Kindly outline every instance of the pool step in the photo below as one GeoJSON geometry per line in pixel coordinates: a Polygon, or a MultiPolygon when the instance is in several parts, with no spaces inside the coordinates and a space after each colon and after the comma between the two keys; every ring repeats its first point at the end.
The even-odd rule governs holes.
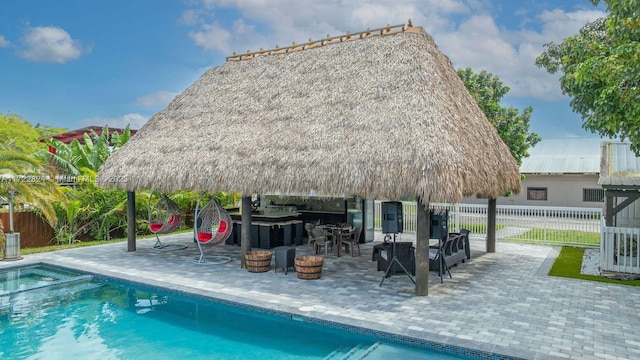
{"type": "Polygon", "coordinates": [[[361,359],[364,353],[368,347],[364,345],[358,344],[348,351],[341,359],[344,360],[352,360],[361,359]]]}
{"type": "Polygon", "coordinates": [[[423,350],[411,347],[400,345],[382,344],[384,343],[377,342],[368,349],[359,359],[374,360],[403,359],[401,360],[418,360],[432,358],[433,354],[430,354],[423,350]]]}
{"type": "Polygon", "coordinates": [[[349,351],[349,347],[345,346],[340,346],[334,350],[323,359],[326,360],[330,360],[341,359],[344,354],[349,351]]]}
{"type": "Polygon", "coordinates": [[[1,295],[4,296],[10,296],[15,294],[37,290],[42,289],[59,287],[65,285],[72,285],[76,283],[81,283],[88,282],[93,280],[93,275],[80,275],[74,277],[52,281],[44,284],[39,284],[25,288],[21,288],[13,290],[4,291],[1,295]]]}
{"type": "Polygon", "coordinates": [[[346,346],[342,346],[338,348],[328,355],[324,360],[355,360],[367,358],[368,354],[370,353],[382,343],[377,342],[370,346],[359,344],[351,348],[346,346]]]}
{"type": "Polygon", "coordinates": [[[422,350],[402,345],[387,344],[379,342],[376,342],[368,347],[365,345],[359,344],[351,348],[344,346],[339,347],[326,357],[325,360],[387,360],[391,359],[414,360],[429,358],[429,354],[422,350]]]}
{"type": "Polygon", "coordinates": [[[93,281],[93,275],[83,275],[72,278],[52,282],[48,284],[10,291],[0,295],[0,315],[10,311],[24,311],[30,309],[35,309],[45,303],[75,296],[79,293],[99,287],[104,285],[93,281]]]}

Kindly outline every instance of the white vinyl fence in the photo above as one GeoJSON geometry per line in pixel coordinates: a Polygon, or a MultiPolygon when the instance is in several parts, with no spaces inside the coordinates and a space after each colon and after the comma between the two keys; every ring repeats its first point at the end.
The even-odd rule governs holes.
{"type": "Polygon", "coordinates": [[[637,245],[640,238],[640,229],[636,228],[606,227],[603,220],[602,228],[601,255],[601,262],[602,270],[627,273],[640,274],[640,247],[637,245]]]}
{"type": "MultiPolygon", "coordinates": [[[[600,244],[601,236],[601,224],[602,210],[591,208],[497,205],[496,230],[496,237],[502,240],[553,245],[567,245],[591,247],[596,247],[600,244]]],[[[468,229],[474,238],[486,236],[487,213],[488,204],[456,204],[432,203],[429,208],[440,210],[448,210],[448,226],[450,232],[458,232],[461,228],[468,229]]],[[[405,233],[415,233],[417,228],[416,214],[417,202],[403,202],[403,225],[405,233]]],[[[374,225],[376,230],[381,231],[381,201],[375,200],[375,206],[374,225]]]]}

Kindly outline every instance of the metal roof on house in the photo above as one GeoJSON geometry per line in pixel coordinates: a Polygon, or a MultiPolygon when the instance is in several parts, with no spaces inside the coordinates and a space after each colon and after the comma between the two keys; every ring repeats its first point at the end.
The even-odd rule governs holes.
{"type": "Polygon", "coordinates": [[[640,159],[630,149],[630,143],[621,143],[607,142],[603,144],[604,150],[604,157],[599,181],[599,185],[640,186],[640,159]]]}
{"type": "Polygon", "coordinates": [[[636,173],[640,173],[640,160],[630,149],[630,143],[609,143],[613,150],[613,167],[611,168],[612,174],[636,173]]]}
{"type": "Polygon", "coordinates": [[[600,158],[601,152],[600,148],[602,139],[598,138],[567,138],[563,139],[543,139],[533,148],[529,150],[530,156],[523,159],[520,168],[520,172],[524,174],[596,174],[600,173],[600,158]]]}
{"type": "MultiPolygon", "coordinates": [[[[77,139],[80,143],[84,143],[83,137],[85,133],[90,135],[91,131],[93,131],[99,136],[102,134],[104,127],[100,126],[89,126],[79,129],[73,130],[53,136],[47,136],[47,138],[52,138],[60,141],[64,143],[68,144],[77,139]]],[[[119,128],[108,127],[109,133],[116,132],[121,135],[125,132],[125,129],[119,128]]],[[[132,137],[137,131],[137,130],[131,129],[130,131],[132,137]]],[[[40,139],[40,142],[44,142],[44,139],[40,139]]]]}

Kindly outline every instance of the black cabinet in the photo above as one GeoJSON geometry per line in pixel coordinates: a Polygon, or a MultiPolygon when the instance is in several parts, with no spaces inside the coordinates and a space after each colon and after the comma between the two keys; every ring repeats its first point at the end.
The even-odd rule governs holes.
{"type": "MultiPolygon", "coordinates": [[[[404,266],[407,271],[413,275],[415,275],[415,249],[412,242],[395,242],[395,249],[398,261],[404,266]]],[[[386,271],[393,256],[393,243],[390,242],[383,245],[376,257],[378,262],[377,267],[377,271],[386,271]]],[[[402,268],[396,263],[394,263],[389,273],[390,274],[402,274],[403,272],[402,268]]]]}

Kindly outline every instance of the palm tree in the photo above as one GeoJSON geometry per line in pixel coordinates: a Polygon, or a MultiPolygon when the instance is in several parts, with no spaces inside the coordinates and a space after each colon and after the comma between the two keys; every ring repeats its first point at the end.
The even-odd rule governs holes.
{"type": "Polygon", "coordinates": [[[55,202],[66,203],[66,197],[56,182],[51,180],[44,170],[41,162],[34,158],[0,144],[0,196],[8,196],[10,190],[13,190],[15,194],[15,202],[25,207],[32,207],[41,213],[53,228],[56,223],[56,216],[53,204],[55,202]]]}
{"type": "Polygon", "coordinates": [[[5,248],[5,244],[3,223],[1,219],[0,220],[0,250],[4,249],[5,248]]]}

